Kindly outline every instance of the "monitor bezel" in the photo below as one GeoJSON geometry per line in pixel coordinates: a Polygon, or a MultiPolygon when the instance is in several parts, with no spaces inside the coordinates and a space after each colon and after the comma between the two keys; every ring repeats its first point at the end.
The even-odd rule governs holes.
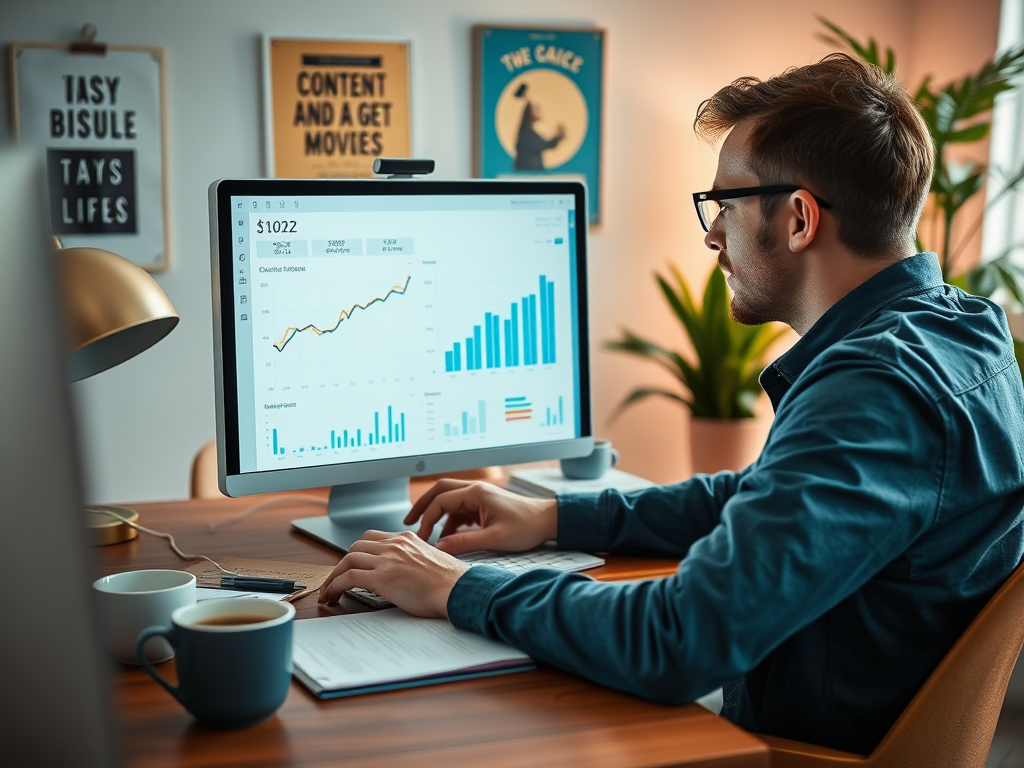
{"type": "Polygon", "coordinates": [[[220,491],[230,496],[305,489],[393,478],[411,477],[487,467],[589,455],[593,445],[593,423],[591,402],[587,284],[587,231],[585,186],[581,182],[558,180],[483,180],[363,179],[359,180],[311,179],[219,179],[209,186],[218,476],[220,491]],[[580,437],[492,448],[474,448],[439,453],[275,470],[241,472],[238,413],[235,324],[224,320],[223,309],[235,306],[231,197],[423,195],[513,195],[548,194],[573,196],[576,213],[576,279],[579,370],[580,437]]]}

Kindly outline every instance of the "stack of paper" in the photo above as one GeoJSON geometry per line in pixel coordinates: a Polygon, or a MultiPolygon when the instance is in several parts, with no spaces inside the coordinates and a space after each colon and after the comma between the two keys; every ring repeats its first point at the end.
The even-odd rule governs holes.
{"type": "Polygon", "coordinates": [[[542,467],[521,469],[510,472],[510,481],[505,485],[508,489],[524,495],[545,498],[554,498],[561,493],[579,493],[598,492],[608,489],[614,489],[624,492],[628,492],[653,487],[655,484],[645,479],[614,468],[607,470],[600,478],[592,480],[572,480],[565,477],[559,467],[542,467]]]}
{"type": "Polygon", "coordinates": [[[320,698],[333,698],[516,671],[534,668],[529,656],[511,647],[453,627],[447,620],[416,618],[396,608],[372,612],[295,621],[293,653],[294,675],[320,698]]]}

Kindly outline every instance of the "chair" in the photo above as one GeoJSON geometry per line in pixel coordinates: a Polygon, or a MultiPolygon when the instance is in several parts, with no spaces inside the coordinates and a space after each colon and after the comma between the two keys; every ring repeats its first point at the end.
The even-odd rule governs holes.
{"type": "Polygon", "coordinates": [[[1009,678],[1024,643],[1024,566],[1022,562],[993,596],[936,668],[874,751],[866,757],[771,736],[759,736],[770,745],[773,768],[830,768],[844,766],[864,768],[984,768],[1009,678]]]}
{"type": "Polygon", "coordinates": [[[216,441],[212,440],[202,446],[196,454],[192,461],[190,478],[190,498],[197,499],[225,498],[218,488],[218,473],[217,464],[216,441]]]}

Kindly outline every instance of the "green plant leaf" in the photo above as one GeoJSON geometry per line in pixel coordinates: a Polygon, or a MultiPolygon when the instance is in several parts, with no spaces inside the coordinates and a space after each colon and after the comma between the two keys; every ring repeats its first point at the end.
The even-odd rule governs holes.
{"type": "Polygon", "coordinates": [[[655,343],[642,338],[627,330],[623,330],[621,339],[617,341],[610,341],[605,343],[605,348],[614,351],[624,352],[654,362],[679,380],[684,386],[689,388],[690,382],[685,374],[689,367],[685,360],[676,352],[667,350],[655,343]]]}
{"type": "Polygon", "coordinates": [[[837,25],[819,15],[815,17],[834,34],[833,35],[817,34],[818,39],[836,47],[849,49],[866,62],[881,67],[891,74],[895,72],[895,52],[890,48],[886,48],[886,61],[884,66],[879,57],[878,46],[874,38],[869,38],[866,46],[860,43],[848,33],[837,25]]]}
{"type": "Polygon", "coordinates": [[[731,298],[724,275],[716,265],[711,271],[704,286],[701,305],[697,306],[682,274],[676,266],[669,264],[667,276],[655,273],[657,285],[693,349],[692,360],[624,329],[620,339],[605,343],[605,348],[651,361],[673,374],[681,384],[684,394],[672,393],[663,388],[649,387],[638,388],[618,406],[621,410],[649,396],[668,396],[685,403],[696,416],[727,419],[751,416],[753,404],[761,394],[758,378],[764,364],[763,357],[768,345],[786,331],[770,325],[749,327],[737,323],[729,314],[731,298]]]}

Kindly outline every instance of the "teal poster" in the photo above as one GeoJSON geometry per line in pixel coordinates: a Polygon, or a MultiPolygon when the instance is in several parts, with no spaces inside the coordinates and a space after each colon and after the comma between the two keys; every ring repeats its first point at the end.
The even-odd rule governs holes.
{"type": "Polygon", "coordinates": [[[597,29],[576,30],[479,26],[474,28],[476,59],[474,154],[475,175],[481,178],[536,178],[581,180],[587,184],[588,218],[591,225],[600,223],[603,43],[605,31],[597,29]]]}

